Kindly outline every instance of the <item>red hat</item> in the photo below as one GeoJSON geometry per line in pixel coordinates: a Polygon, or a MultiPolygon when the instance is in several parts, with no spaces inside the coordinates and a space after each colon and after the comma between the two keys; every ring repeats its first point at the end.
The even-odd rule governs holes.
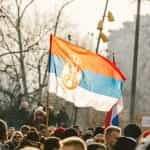
{"type": "Polygon", "coordinates": [[[65,128],[59,127],[61,128],[57,128],[54,132],[54,136],[58,137],[63,138],[63,133],[64,135],[65,128]]]}
{"type": "Polygon", "coordinates": [[[55,132],[64,132],[65,130],[65,128],[61,127],[57,128],[56,128],[55,132]]]}

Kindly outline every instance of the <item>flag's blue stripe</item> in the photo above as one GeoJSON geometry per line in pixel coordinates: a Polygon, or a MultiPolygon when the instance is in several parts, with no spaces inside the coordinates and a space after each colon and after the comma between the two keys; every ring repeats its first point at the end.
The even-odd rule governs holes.
{"type": "MultiPolygon", "coordinates": [[[[122,89],[123,81],[121,80],[119,80],[109,77],[94,73],[86,70],[82,70],[82,79],[79,86],[85,89],[95,93],[107,96],[110,96],[116,98],[120,98],[122,95],[122,89]]],[[[56,56],[51,55],[51,64],[49,68],[49,72],[51,72],[55,73],[57,77],[60,77],[62,73],[62,71],[64,67],[64,60],[56,56]]]]}
{"type": "Polygon", "coordinates": [[[118,126],[119,124],[118,115],[117,115],[112,119],[112,123],[111,124],[115,126],[118,126]]]}

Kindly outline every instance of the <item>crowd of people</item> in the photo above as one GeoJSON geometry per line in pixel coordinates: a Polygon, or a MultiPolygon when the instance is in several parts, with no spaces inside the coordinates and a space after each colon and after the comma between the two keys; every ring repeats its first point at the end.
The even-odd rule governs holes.
{"type": "MultiPolygon", "coordinates": [[[[45,124],[46,122],[46,108],[40,103],[38,103],[36,107],[33,109],[32,110],[29,106],[29,103],[27,101],[23,101],[25,102],[22,102],[20,108],[18,109],[17,116],[15,116],[16,120],[14,124],[12,125],[18,128],[23,125],[26,124],[33,126],[38,126],[40,124],[45,124]]],[[[49,109],[49,115],[48,124],[51,126],[61,126],[65,127],[65,128],[69,126],[70,122],[69,116],[68,115],[66,111],[64,106],[61,106],[60,110],[56,112],[53,106],[51,106],[47,109],[49,109]]]]}
{"type": "Polygon", "coordinates": [[[142,133],[142,132],[139,126],[135,124],[128,124],[125,128],[121,130],[121,128],[114,126],[110,126],[106,128],[99,127],[93,128],[89,128],[83,131],[78,125],[71,127],[66,128],[60,124],[57,127],[53,126],[49,126],[47,129],[45,124],[38,124],[38,126],[23,125],[18,129],[11,127],[7,127],[7,123],[4,120],[0,119],[0,150],[150,150],[150,130],[147,130],[142,133]]]}
{"type": "Polygon", "coordinates": [[[8,122],[8,126],[4,120],[0,119],[0,150],[150,150],[150,129],[143,132],[139,126],[135,124],[131,124],[127,125],[124,129],[114,126],[110,126],[106,128],[100,127],[93,128],[89,128],[82,130],[79,125],[71,126],[69,122],[69,117],[66,111],[64,105],[56,114],[53,107],[49,107],[49,117],[48,126],[46,126],[46,111],[44,107],[39,103],[35,108],[30,111],[28,102],[23,102],[20,108],[18,113],[19,117],[16,117],[17,126],[11,126],[8,122]]]}

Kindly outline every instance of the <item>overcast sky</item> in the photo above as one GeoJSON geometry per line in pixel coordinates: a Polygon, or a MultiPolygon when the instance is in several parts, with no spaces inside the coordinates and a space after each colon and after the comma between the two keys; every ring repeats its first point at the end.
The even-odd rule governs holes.
{"type": "MultiPolygon", "coordinates": [[[[78,29],[84,32],[92,32],[96,31],[97,23],[102,16],[105,5],[106,0],[77,0],[64,9],[63,13],[67,16],[70,21],[76,24],[78,24],[78,29]]],[[[135,0],[109,0],[109,4],[108,9],[112,11],[115,17],[115,22],[113,23],[109,23],[107,27],[105,28],[113,29],[117,29],[121,27],[122,27],[122,23],[128,21],[132,21],[136,12],[136,5],[135,0]]],[[[64,0],[37,0],[37,3],[38,7],[42,7],[40,9],[40,11],[45,13],[46,10],[54,10],[56,9],[64,3],[64,0]],[[55,5],[60,5],[58,6],[55,5]]],[[[141,10],[142,14],[150,14],[150,2],[147,2],[142,0],[142,8],[141,10]]]]}
{"type": "MultiPolygon", "coordinates": [[[[67,22],[69,22],[72,24],[76,24],[75,31],[75,32],[80,33],[81,36],[86,36],[88,32],[90,33],[94,33],[93,41],[93,45],[96,45],[97,38],[99,31],[98,33],[97,26],[98,22],[102,17],[106,1],[107,0],[75,0],[75,1],[65,8],[63,11],[61,18],[62,20],[62,16],[67,18],[67,22]]],[[[123,27],[123,23],[128,21],[132,21],[135,19],[137,0],[109,0],[108,10],[112,11],[115,17],[115,21],[113,23],[111,22],[107,22],[107,18],[104,26],[104,31],[107,36],[109,36],[109,30],[118,30],[123,27]]],[[[36,5],[34,5],[38,11],[38,12],[47,16],[51,15],[50,11],[51,12],[55,12],[55,16],[58,12],[58,10],[66,0],[37,0],[35,1],[36,5]]],[[[143,15],[150,14],[150,0],[148,3],[146,0],[142,0],[141,14],[143,15]]],[[[106,50],[107,44],[105,44],[101,43],[101,48],[106,50]]],[[[31,11],[35,9],[30,9],[31,11]]]]}

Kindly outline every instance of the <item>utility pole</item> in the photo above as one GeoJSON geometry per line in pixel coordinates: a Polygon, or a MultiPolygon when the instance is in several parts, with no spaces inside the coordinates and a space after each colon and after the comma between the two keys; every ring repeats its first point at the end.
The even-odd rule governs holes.
{"type": "Polygon", "coordinates": [[[130,123],[133,123],[134,122],[135,112],[135,106],[136,90],[136,86],[137,74],[138,58],[139,41],[140,23],[140,12],[141,4],[141,0],[137,0],[137,8],[136,23],[135,35],[134,50],[133,60],[132,71],[132,75],[131,88],[131,92],[130,107],[130,123]]]}

